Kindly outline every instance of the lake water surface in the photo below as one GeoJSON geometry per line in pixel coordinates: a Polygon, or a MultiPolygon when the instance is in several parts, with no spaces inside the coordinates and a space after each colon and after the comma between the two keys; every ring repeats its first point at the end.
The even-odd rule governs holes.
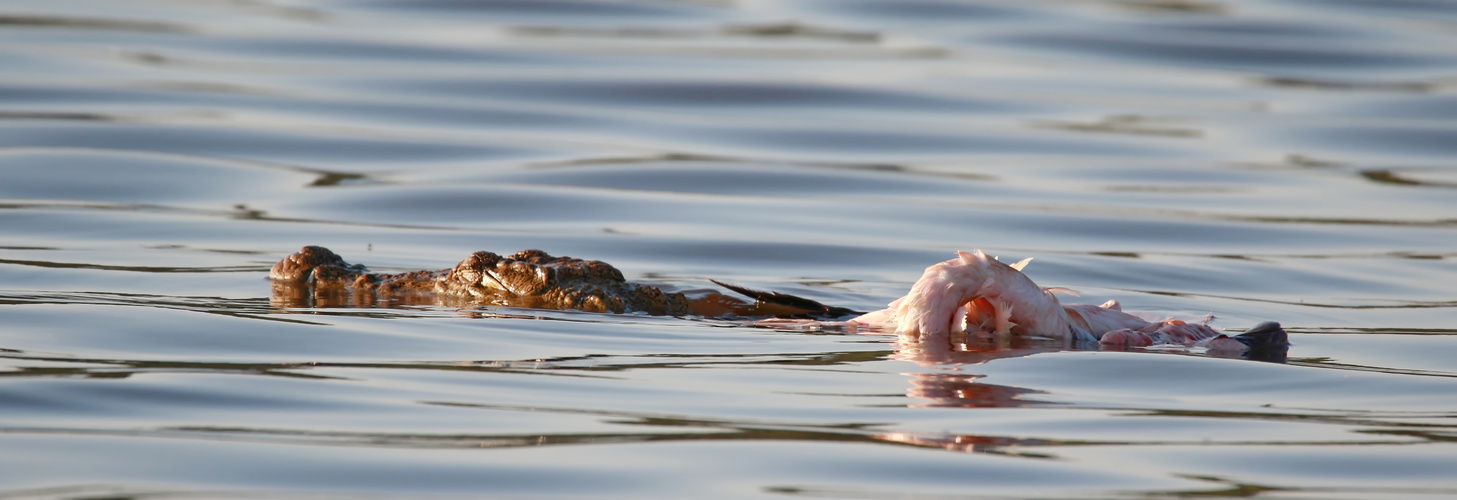
{"type": "Polygon", "coordinates": [[[498,0],[8,0],[0,4],[0,499],[401,498],[695,498],[1012,499],[1220,497],[1362,499],[1457,498],[1457,3],[1440,0],[498,0]],[[1127,309],[1184,317],[1217,316],[1214,326],[1237,331],[1268,319],[1283,322],[1294,341],[1286,364],[1162,352],[1063,351],[1031,345],[926,362],[885,335],[782,331],[723,321],[486,307],[297,308],[273,299],[265,274],[274,261],[311,243],[381,271],[447,268],[477,249],[505,254],[526,248],[611,262],[633,280],[684,290],[710,289],[709,277],[870,311],[903,294],[925,266],[977,247],[1009,261],[1036,257],[1027,272],[1037,283],[1082,291],[1072,302],[1121,301],[1127,309]]]}

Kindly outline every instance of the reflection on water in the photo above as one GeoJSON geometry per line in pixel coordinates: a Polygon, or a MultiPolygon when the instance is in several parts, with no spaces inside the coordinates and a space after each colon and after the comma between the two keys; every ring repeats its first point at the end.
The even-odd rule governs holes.
{"type": "Polygon", "coordinates": [[[1454,322],[1457,120],[1450,2],[1369,0],[1185,1],[776,0],[755,2],[595,0],[341,0],[213,2],[11,0],[0,8],[0,406],[0,460],[0,498],[616,497],[621,498],[1151,498],[1204,496],[1369,499],[1453,497],[1456,374],[1449,361],[1454,322]],[[890,336],[764,328],[740,321],[536,310],[431,300],[381,303],[371,297],[274,294],[265,276],[271,264],[303,244],[326,245],[383,273],[448,267],[472,251],[532,249],[609,261],[630,279],[703,295],[715,279],[867,311],[903,294],[925,266],[976,246],[1005,259],[1037,258],[1027,272],[1037,283],[1078,289],[1089,304],[1112,299],[1156,317],[1216,317],[1214,325],[1233,332],[1269,319],[1285,324],[1295,344],[1284,363],[1254,363],[1193,352],[1118,352],[973,337],[940,347],[898,346],[890,336]]]}

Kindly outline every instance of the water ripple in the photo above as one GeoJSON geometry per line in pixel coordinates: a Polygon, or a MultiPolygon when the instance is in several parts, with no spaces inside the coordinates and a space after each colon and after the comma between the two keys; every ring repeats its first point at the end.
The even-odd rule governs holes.
{"type": "Polygon", "coordinates": [[[1439,0],[1115,0],[1016,2],[973,0],[373,0],[162,2],[139,0],[11,0],[0,7],[0,394],[0,447],[25,453],[0,454],[0,498],[237,498],[486,497],[739,498],[786,495],[865,498],[1450,497],[1457,390],[1451,365],[1457,201],[1453,5],[1439,0]],[[1223,330],[1280,320],[1295,342],[1283,364],[1216,358],[1197,350],[1077,351],[1037,340],[960,338],[939,348],[830,328],[779,331],[736,320],[615,315],[494,307],[458,300],[385,301],[364,293],[332,301],[273,293],[265,272],[282,256],[315,243],[382,272],[448,268],[474,251],[541,250],[614,263],[630,279],[698,295],[720,279],[867,311],[900,297],[930,264],[978,247],[1007,261],[1036,257],[1026,274],[1040,284],[1078,289],[1089,304],[1112,300],[1152,318],[1207,318],[1223,330]]]}

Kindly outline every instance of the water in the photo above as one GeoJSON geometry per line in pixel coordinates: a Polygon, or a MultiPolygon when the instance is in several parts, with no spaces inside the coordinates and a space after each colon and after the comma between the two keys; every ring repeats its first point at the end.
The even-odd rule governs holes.
{"type": "Polygon", "coordinates": [[[1442,498],[1457,496],[1457,337],[1457,167],[1457,4],[1435,0],[818,1],[10,0],[0,6],[0,443],[0,498],[936,498],[1442,498]],[[1037,347],[957,354],[945,363],[919,363],[885,336],[793,332],[690,319],[493,308],[300,309],[275,307],[265,275],[272,263],[305,244],[323,245],[379,271],[446,268],[476,249],[507,253],[526,248],[609,261],[633,279],[688,290],[711,288],[710,277],[869,311],[904,293],[925,266],[976,246],[1009,261],[1033,256],[1032,279],[1082,291],[1081,303],[1119,299],[1128,309],[1195,317],[1213,312],[1224,329],[1277,319],[1293,333],[1288,364],[1145,352],[1060,351],[1037,347]]]}

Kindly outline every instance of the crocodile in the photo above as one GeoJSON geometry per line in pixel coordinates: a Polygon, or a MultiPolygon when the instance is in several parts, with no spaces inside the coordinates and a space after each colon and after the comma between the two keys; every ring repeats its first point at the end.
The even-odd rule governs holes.
{"type": "Polygon", "coordinates": [[[474,252],[451,269],[384,274],[370,272],[364,265],[349,263],[332,251],[322,246],[307,246],[275,263],[269,274],[278,304],[286,307],[403,305],[460,305],[481,304],[537,309],[567,309],[601,313],[644,313],[652,315],[723,317],[837,318],[860,313],[789,295],[752,290],[716,281],[719,285],[754,298],[752,302],[714,292],[693,295],[665,291],[655,286],[626,281],[621,271],[606,262],[551,255],[541,250],[524,250],[505,256],[486,251],[474,252]]]}
{"type": "MultiPolygon", "coordinates": [[[[287,307],[410,305],[494,305],[538,309],[569,309],[594,312],[726,318],[775,318],[855,329],[896,331],[906,343],[945,346],[951,333],[972,331],[1012,336],[1063,339],[1071,345],[1090,343],[1109,350],[1156,345],[1184,345],[1272,360],[1283,359],[1289,337],[1277,322],[1265,322],[1231,338],[1205,325],[1173,320],[1151,321],[1123,312],[1116,300],[1100,305],[1062,305],[1052,294],[1066,289],[1039,287],[1020,272],[1030,259],[1008,266],[983,253],[959,252],[957,258],[930,266],[908,294],[881,310],[863,313],[787,294],[754,290],[710,279],[716,284],[754,300],[748,301],[712,291],[691,295],[627,281],[618,269],[602,261],[553,256],[540,250],[525,250],[505,256],[485,251],[474,252],[451,269],[384,274],[370,272],[363,265],[350,264],[327,247],[307,246],[275,263],[270,272],[277,304],[287,307]]],[[[764,326],[793,325],[765,320],[764,326]]]]}

